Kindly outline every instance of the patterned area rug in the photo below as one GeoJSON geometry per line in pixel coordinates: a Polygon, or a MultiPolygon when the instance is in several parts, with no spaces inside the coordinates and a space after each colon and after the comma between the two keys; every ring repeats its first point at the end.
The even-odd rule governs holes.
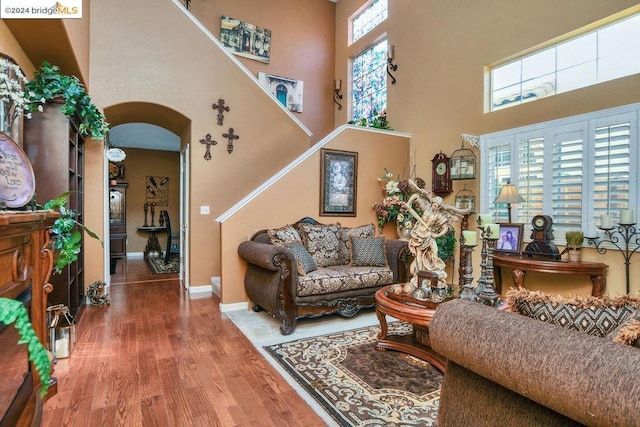
{"type": "MultiPolygon", "coordinates": [[[[380,329],[377,325],[323,336],[304,339],[265,347],[266,351],[280,363],[327,411],[340,426],[366,425],[373,426],[403,426],[408,425],[435,426],[440,390],[443,374],[428,363],[409,355],[394,351],[379,352],[374,349],[380,329]]],[[[388,326],[390,334],[411,334],[411,326],[403,322],[394,322],[388,326]]]]}
{"type": "Polygon", "coordinates": [[[180,263],[179,256],[171,256],[168,264],[164,264],[164,258],[156,257],[150,257],[146,258],[147,264],[153,274],[157,274],[178,273],[179,271],[180,263]]]}

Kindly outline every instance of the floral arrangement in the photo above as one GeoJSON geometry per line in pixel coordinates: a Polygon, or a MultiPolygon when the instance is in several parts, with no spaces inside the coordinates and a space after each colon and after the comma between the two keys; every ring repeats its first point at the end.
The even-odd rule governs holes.
{"type": "Polygon", "coordinates": [[[0,112],[2,122],[7,124],[10,129],[15,119],[22,115],[29,107],[29,102],[23,91],[23,86],[27,80],[20,67],[8,57],[0,56],[0,101],[2,105],[0,112]]]}
{"type": "MultiPolygon", "coordinates": [[[[380,232],[386,223],[393,222],[403,227],[409,229],[413,227],[415,221],[413,216],[407,209],[405,204],[409,199],[413,193],[408,183],[407,179],[402,180],[399,176],[393,180],[393,173],[389,170],[385,168],[385,175],[377,180],[383,184],[382,190],[385,197],[381,202],[376,202],[373,206],[376,212],[380,232]]],[[[424,188],[426,184],[424,180],[417,177],[414,181],[419,188],[424,188]]],[[[416,203],[412,207],[418,214],[422,214],[420,208],[416,203]]]]}

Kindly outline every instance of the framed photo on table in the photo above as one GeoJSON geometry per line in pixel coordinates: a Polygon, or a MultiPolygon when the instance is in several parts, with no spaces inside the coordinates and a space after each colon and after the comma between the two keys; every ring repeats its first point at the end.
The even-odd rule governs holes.
{"type": "Polygon", "coordinates": [[[356,216],[357,174],[357,167],[358,153],[326,149],[321,149],[320,182],[320,216],[356,216]]]}
{"type": "Polygon", "coordinates": [[[495,252],[508,253],[520,254],[522,250],[523,234],[523,223],[500,223],[499,239],[497,241],[495,247],[495,252]]]}

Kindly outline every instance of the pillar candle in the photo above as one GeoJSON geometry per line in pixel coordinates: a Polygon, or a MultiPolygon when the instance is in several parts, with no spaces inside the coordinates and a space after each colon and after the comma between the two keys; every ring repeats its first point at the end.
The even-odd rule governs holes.
{"type": "Polygon", "coordinates": [[[605,214],[601,216],[601,227],[604,228],[611,228],[612,226],[612,220],[610,215],[606,214],[605,214]]]}
{"type": "Polygon", "coordinates": [[[488,224],[492,223],[493,219],[491,215],[492,214],[480,214],[479,217],[479,224],[481,227],[485,227],[488,224]]]}
{"type": "Polygon", "coordinates": [[[597,230],[593,221],[588,221],[587,224],[587,237],[595,237],[599,234],[597,234],[597,230]]]}
{"type": "Polygon", "coordinates": [[[488,224],[487,223],[486,228],[488,231],[485,236],[486,239],[491,240],[497,240],[499,237],[499,232],[500,228],[499,224],[488,224]]]}
{"type": "Polygon", "coordinates": [[[632,224],[636,221],[633,220],[633,210],[629,209],[622,209],[620,215],[620,223],[623,224],[632,224]]]}
{"type": "Polygon", "coordinates": [[[387,53],[387,57],[388,59],[392,59],[395,57],[394,54],[394,45],[388,45],[387,53]]]}
{"type": "Polygon", "coordinates": [[[465,243],[463,244],[466,246],[476,246],[477,244],[477,232],[475,231],[469,230],[465,230],[462,232],[464,239],[465,243]]]}
{"type": "Polygon", "coordinates": [[[341,80],[339,79],[335,79],[335,89],[336,91],[340,91],[341,89],[341,80]]]}

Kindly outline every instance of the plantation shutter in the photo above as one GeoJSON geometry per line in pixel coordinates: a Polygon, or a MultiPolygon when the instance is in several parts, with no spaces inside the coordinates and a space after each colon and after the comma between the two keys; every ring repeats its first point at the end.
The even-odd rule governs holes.
{"type": "Polygon", "coordinates": [[[527,137],[524,135],[519,135],[517,148],[518,156],[518,180],[516,184],[520,194],[525,200],[519,207],[517,222],[529,222],[532,217],[543,212],[544,180],[544,137],[527,137]]]}
{"type": "Polygon", "coordinates": [[[553,135],[552,178],[552,216],[555,224],[561,225],[554,227],[560,237],[564,235],[566,231],[581,231],[583,220],[583,182],[584,154],[585,150],[582,129],[564,131],[562,129],[553,135]]]}

